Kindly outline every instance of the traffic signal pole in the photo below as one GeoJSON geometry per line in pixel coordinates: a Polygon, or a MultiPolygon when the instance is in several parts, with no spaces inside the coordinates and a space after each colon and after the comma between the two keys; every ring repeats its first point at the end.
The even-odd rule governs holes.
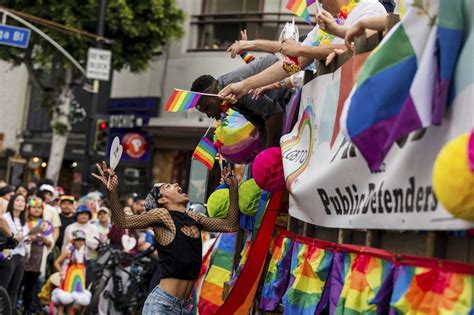
{"type": "MultiPolygon", "coordinates": [[[[95,93],[92,93],[90,109],[86,126],[87,126],[86,143],[83,164],[81,167],[82,192],[84,195],[88,191],[90,186],[89,179],[90,166],[92,162],[93,153],[93,147],[94,135],[96,130],[96,126],[95,122],[96,118],[99,95],[100,88],[98,80],[94,80],[94,87],[95,93]]],[[[96,32],[98,36],[102,37],[104,36],[106,4],[106,0],[100,0],[98,15],[98,20],[97,25],[96,32]]],[[[104,45],[100,40],[95,47],[100,48],[104,45]]]]}

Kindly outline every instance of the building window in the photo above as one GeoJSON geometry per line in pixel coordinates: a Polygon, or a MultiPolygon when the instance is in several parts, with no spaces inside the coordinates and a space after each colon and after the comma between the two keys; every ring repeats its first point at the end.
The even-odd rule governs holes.
{"type": "MultiPolygon", "coordinates": [[[[272,40],[278,39],[279,33],[286,22],[291,20],[294,16],[291,12],[281,7],[273,12],[264,9],[264,0],[203,0],[202,13],[199,15],[193,15],[191,25],[197,35],[190,51],[199,51],[226,50],[235,40],[239,39],[239,34],[241,30],[246,29],[250,40],[258,38],[272,40]]],[[[295,18],[299,25],[301,34],[305,34],[312,28],[299,18],[295,18]]]]}

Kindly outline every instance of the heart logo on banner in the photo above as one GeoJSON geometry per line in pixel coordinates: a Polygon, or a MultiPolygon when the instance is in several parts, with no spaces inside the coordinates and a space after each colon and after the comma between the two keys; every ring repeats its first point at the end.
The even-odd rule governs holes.
{"type": "Polygon", "coordinates": [[[123,151],[123,147],[120,143],[120,141],[119,137],[115,137],[112,143],[110,151],[110,167],[113,169],[115,169],[119,162],[121,158],[123,151]]]}
{"type": "Polygon", "coordinates": [[[292,132],[282,138],[281,146],[282,150],[282,158],[284,169],[287,188],[290,190],[291,186],[299,176],[306,168],[309,164],[313,152],[314,116],[313,111],[311,106],[307,106],[303,113],[303,114],[298,123],[298,127],[293,129],[292,132]]]}
{"type": "Polygon", "coordinates": [[[132,250],[136,246],[137,242],[135,238],[128,236],[130,235],[124,234],[121,238],[121,242],[124,249],[124,251],[128,252],[132,250]]]}

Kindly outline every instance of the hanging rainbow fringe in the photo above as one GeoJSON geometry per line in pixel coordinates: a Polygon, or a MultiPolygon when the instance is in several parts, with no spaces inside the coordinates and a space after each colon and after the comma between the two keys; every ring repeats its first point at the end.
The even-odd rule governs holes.
{"type": "Polygon", "coordinates": [[[287,291],[283,297],[283,304],[285,309],[285,313],[292,314],[314,314],[319,303],[330,271],[333,255],[331,251],[322,249],[317,246],[304,243],[299,241],[295,241],[292,254],[290,280],[287,291]]]}
{"type": "Polygon", "coordinates": [[[433,269],[420,267],[404,266],[399,266],[396,270],[393,291],[390,303],[390,314],[415,314],[419,315],[438,314],[474,314],[474,276],[444,271],[439,269],[433,269]]]}
{"type": "Polygon", "coordinates": [[[272,245],[270,251],[272,256],[269,264],[262,291],[262,295],[260,301],[260,309],[266,311],[271,311],[275,310],[280,302],[288,283],[288,279],[291,262],[291,257],[294,240],[282,233],[279,233],[277,237],[273,239],[272,245]]]}
{"type": "Polygon", "coordinates": [[[247,260],[250,249],[252,245],[252,234],[248,232],[247,232],[245,236],[245,240],[244,245],[241,251],[239,264],[238,265],[235,271],[232,276],[231,283],[233,286],[235,282],[240,275],[241,272],[247,260]]]}
{"type": "Polygon", "coordinates": [[[223,304],[222,296],[224,285],[224,283],[230,280],[232,272],[236,237],[237,233],[223,233],[217,245],[217,250],[211,258],[209,269],[204,279],[199,298],[199,314],[204,315],[211,314],[215,314],[219,306],[223,304]]]}
{"type": "Polygon", "coordinates": [[[377,310],[377,306],[372,301],[376,296],[381,286],[387,275],[393,267],[392,263],[379,258],[363,254],[359,254],[352,261],[349,272],[346,275],[340,296],[334,314],[366,314],[371,313],[375,314],[377,310]]]}

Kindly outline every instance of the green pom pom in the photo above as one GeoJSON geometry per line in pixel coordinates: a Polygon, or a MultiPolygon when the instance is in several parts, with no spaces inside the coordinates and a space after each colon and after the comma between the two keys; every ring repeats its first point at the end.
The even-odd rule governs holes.
{"type": "Polygon", "coordinates": [[[224,188],[214,191],[209,197],[207,203],[207,208],[209,217],[214,218],[224,218],[227,216],[229,209],[229,188],[224,188]]]}
{"type": "Polygon", "coordinates": [[[239,197],[238,202],[240,211],[245,214],[251,216],[255,216],[256,212],[257,212],[262,190],[259,188],[254,179],[249,179],[240,185],[239,190],[239,197]]]}

